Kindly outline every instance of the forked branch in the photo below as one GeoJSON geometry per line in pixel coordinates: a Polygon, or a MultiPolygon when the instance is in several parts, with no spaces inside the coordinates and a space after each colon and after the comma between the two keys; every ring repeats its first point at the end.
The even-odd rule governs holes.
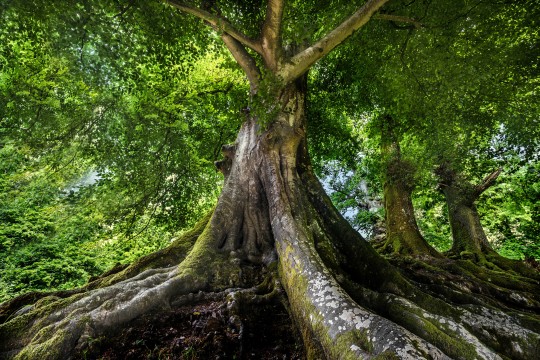
{"type": "Polygon", "coordinates": [[[332,50],[365,24],[366,24],[376,11],[389,0],[368,0],[364,5],[337,27],[317,42],[291,58],[288,64],[287,64],[277,73],[285,82],[289,82],[297,78],[310,68],[314,63],[326,55],[332,50]]]}
{"type": "Polygon", "coordinates": [[[417,30],[425,25],[415,19],[403,16],[387,14],[377,14],[373,16],[373,19],[381,20],[385,20],[395,22],[400,22],[412,24],[417,30]]]}
{"type": "Polygon", "coordinates": [[[218,31],[224,32],[242,44],[261,54],[263,53],[259,42],[248,37],[237,29],[224,18],[197,7],[191,6],[179,0],[163,0],[168,4],[182,11],[195,16],[207,22],[211,26],[218,31]]]}
{"type": "Polygon", "coordinates": [[[498,169],[494,171],[490,174],[484,178],[482,182],[476,186],[474,191],[475,193],[475,197],[479,196],[486,190],[490,187],[494,185],[496,180],[502,171],[502,168],[498,168],[498,169]]]}

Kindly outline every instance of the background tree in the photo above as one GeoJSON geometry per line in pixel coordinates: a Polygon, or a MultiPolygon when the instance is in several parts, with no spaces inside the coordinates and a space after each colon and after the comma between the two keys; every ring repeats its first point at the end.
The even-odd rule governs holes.
{"type": "Polygon", "coordinates": [[[437,251],[428,244],[419,231],[412,202],[412,192],[416,184],[414,164],[402,157],[399,136],[397,132],[398,122],[390,116],[384,116],[380,125],[382,129],[381,138],[381,152],[384,164],[384,195],[386,234],[386,240],[381,250],[409,255],[421,255],[440,256],[437,251]]]}
{"type": "Polygon", "coordinates": [[[426,15],[419,13],[407,24],[394,23],[399,28],[392,37],[385,38],[384,42],[344,45],[326,66],[337,74],[336,79],[324,78],[330,85],[320,85],[334,89],[339,85],[343,88],[334,99],[337,103],[345,88],[349,90],[359,106],[346,111],[351,118],[361,117],[363,107],[367,113],[376,107],[378,112],[392,113],[403,119],[399,129],[406,141],[419,144],[401,152],[414,151],[407,156],[416,160],[426,159],[422,165],[425,179],[430,167],[434,167],[444,159],[479,183],[487,173],[501,166],[514,172],[516,162],[508,160],[517,153],[515,145],[521,144],[521,158],[524,164],[538,148],[534,111],[537,105],[527,105],[521,101],[527,98],[535,103],[532,89],[539,75],[531,68],[526,71],[524,64],[538,57],[534,42],[536,31],[533,19],[524,14],[522,6],[514,5],[500,10],[499,15],[490,19],[479,20],[483,5],[479,4],[464,15],[461,22],[459,14],[444,25],[422,20],[426,15]],[[348,64],[357,59],[360,53],[367,54],[361,60],[369,66],[346,71],[348,64]],[[379,65],[372,53],[385,53],[387,61],[379,65]],[[508,30],[504,24],[510,17],[515,26],[508,30]],[[485,37],[498,39],[492,43],[484,42],[485,37]],[[459,32],[460,36],[452,36],[452,28],[459,32]],[[523,110],[517,113],[515,108],[523,106],[523,110]],[[450,59],[452,66],[447,66],[450,59]]]}

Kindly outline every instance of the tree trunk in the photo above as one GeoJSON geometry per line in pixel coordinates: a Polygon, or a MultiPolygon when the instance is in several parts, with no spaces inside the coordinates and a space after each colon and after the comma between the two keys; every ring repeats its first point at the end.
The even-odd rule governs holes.
{"type": "Polygon", "coordinates": [[[459,185],[450,185],[444,187],[443,191],[445,195],[447,203],[449,216],[449,221],[452,229],[453,243],[450,252],[461,257],[473,256],[482,256],[479,254],[486,254],[494,252],[488,241],[480,221],[479,215],[474,203],[475,199],[470,195],[468,196],[461,191],[459,185]]]}
{"type": "Polygon", "coordinates": [[[483,260],[486,255],[491,255],[495,254],[486,236],[480,221],[479,215],[476,208],[475,203],[478,198],[487,188],[491,186],[501,170],[496,171],[487,177],[482,184],[475,186],[464,179],[447,166],[440,166],[437,171],[441,181],[440,187],[445,196],[448,208],[449,220],[452,229],[453,243],[450,253],[455,256],[466,258],[479,262],[483,260]]]}
{"type": "Polygon", "coordinates": [[[76,356],[95,338],[114,331],[141,315],[175,307],[200,297],[197,293],[233,299],[240,293],[250,293],[249,300],[261,295],[251,289],[260,278],[261,267],[277,268],[277,276],[287,295],[288,307],[303,338],[309,359],[399,358],[404,359],[430,358],[434,359],[463,358],[499,359],[499,353],[507,357],[527,359],[540,357],[540,321],[537,316],[514,310],[508,313],[490,306],[462,304],[467,295],[458,291],[439,299],[414,286],[369,246],[346,222],[332,205],[311,169],[305,137],[305,77],[278,89],[267,113],[274,117],[267,127],[262,129],[256,116],[249,115],[240,130],[235,144],[222,148],[226,159],[216,164],[226,177],[223,191],[210,220],[203,221],[196,230],[182,239],[190,250],[187,256],[149,257],[142,266],[129,267],[100,281],[98,288],[88,287],[68,297],[46,296],[33,305],[15,301],[5,306],[0,313],[8,314],[8,320],[0,325],[0,357],[22,359],[58,359],[76,356]],[[459,299],[462,305],[444,302],[459,299]],[[197,239],[192,248],[190,242],[194,235],[197,239]]]}
{"type": "Polygon", "coordinates": [[[434,248],[429,245],[420,233],[416,220],[413,207],[410,190],[402,184],[386,181],[384,185],[384,200],[386,219],[386,239],[384,247],[391,249],[393,253],[397,253],[403,255],[416,255],[418,256],[427,255],[435,257],[440,257],[440,255],[434,248]]]}
{"type": "Polygon", "coordinates": [[[420,233],[415,216],[412,201],[412,192],[415,186],[414,173],[414,167],[407,161],[402,159],[400,145],[395,132],[396,122],[391,116],[386,116],[382,125],[381,150],[382,156],[385,163],[384,178],[384,198],[386,233],[386,239],[381,251],[404,255],[427,255],[435,257],[441,256],[434,248],[430,246],[420,233]]]}
{"type": "MultiPolygon", "coordinates": [[[[483,192],[493,185],[502,170],[500,168],[489,174],[480,184],[473,185],[451,169],[446,164],[436,169],[441,181],[440,187],[444,194],[446,199],[453,239],[453,245],[449,252],[449,257],[457,259],[469,260],[484,267],[499,270],[508,271],[519,276],[538,279],[538,272],[522,262],[505,258],[499,255],[491,246],[484,232],[475,203],[483,192]]],[[[506,282],[500,285],[508,287],[506,282]]],[[[464,268],[469,266],[463,263],[464,268]]]]}

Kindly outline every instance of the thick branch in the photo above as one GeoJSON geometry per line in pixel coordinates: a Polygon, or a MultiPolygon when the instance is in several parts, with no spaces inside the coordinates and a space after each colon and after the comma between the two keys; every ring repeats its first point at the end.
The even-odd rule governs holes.
{"type": "Polygon", "coordinates": [[[502,168],[498,168],[498,169],[494,171],[485,178],[484,179],[481,183],[476,186],[474,191],[475,193],[475,197],[477,197],[490,187],[494,185],[495,181],[498,177],[502,171],[502,168]]]}
{"type": "Polygon", "coordinates": [[[289,63],[284,66],[278,74],[282,78],[284,82],[289,82],[297,78],[311,67],[317,61],[326,55],[338,45],[340,44],[357,30],[369,21],[372,16],[381,6],[385,4],[388,0],[368,0],[362,7],[327,35],[311,46],[291,58],[289,63]]]}
{"type": "Polygon", "coordinates": [[[250,83],[250,90],[252,94],[256,93],[259,84],[260,78],[260,71],[253,57],[248,53],[243,45],[237,40],[231,36],[226,33],[222,33],[221,37],[227,47],[237,62],[245,72],[250,83]]]}
{"type": "Polygon", "coordinates": [[[178,9],[195,16],[207,22],[211,26],[218,31],[221,31],[228,34],[242,44],[261,54],[263,53],[259,42],[248,37],[237,29],[224,18],[210,13],[199,8],[188,5],[178,0],[164,0],[165,2],[178,9]]]}
{"type": "Polygon", "coordinates": [[[270,69],[276,70],[281,54],[281,45],[280,41],[281,37],[281,27],[284,4],[284,0],[269,0],[267,6],[266,19],[263,25],[262,32],[261,42],[263,54],[265,60],[270,69]]]}
{"type": "Polygon", "coordinates": [[[412,18],[402,16],[387,14],[377,14],[372,17],[373,19],[382,20],[386,20],[394,22],[400,22],[409,23],[413,25],[417,29],[421,28],[423,25],[422,23],[412,18]]]}

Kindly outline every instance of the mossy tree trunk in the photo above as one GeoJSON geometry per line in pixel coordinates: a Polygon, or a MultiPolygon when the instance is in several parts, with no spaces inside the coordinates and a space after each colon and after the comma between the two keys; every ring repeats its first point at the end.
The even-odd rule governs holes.
{"type": "Polygon", "coordinates": [[[388,115],[383,118],[381,140],[381,152],[384,164],[384,198],[386,233],[386,239],[380,252],[389,252],[404,255],[427,255],[440,258],[440,254],[434,248],[430,246],[420,233],[417,223],[412,202],[412,192],[415,186],[414,167],[410,162],[402,158],[401,150],[395,128],[397,124],[395,119],[388,115]]]}
{"type": "Polygon", "coordinates": [[[441,180],[440,187],[445,196],[447,204],[450,224],[452,231],[453,243],[450,252],[452,255],[479,261],[483,260],[486,255],[494,255],[495,251],[491,247],[480,222],[480,218],[477,210],[475,204],[481,194],[495,183],[495,181],[500,173],[501,169],[495,171],[486,177],[482,183],[474,185],[464,179],[447,166],[442,166],[438,168],[437,172],[441,180]]]}
{"type": "MultiPolygon", "coordinates": [[[[376,354],[389,350],[405,355],[417,357],[427,353],[442,354],[437,348],[385,318],[374,314],[357,304],[340,286],[330,270],[344,272],[343,267],[348,266],[373,289],[388,290],[407,283],[363,241],[357,237],[348,240],[356,243],[340,244],[329,228],[331,218],[342,220],[338,212],[331,206],[312,172],[307,154],[305,138],[305,81],[304,77],[277,90],[273,105],[275,117],[267,130],[262,130],[255,116],[249,116],[240,130],[235,144],[224,147],[225,160],[217,164],[226,177],[224,188],[214,212],[189,253],[181,263],[162,268],[145,270],[117,283],[62,299],[50,299],[19,312],[0,328],[2,336],[1,350],[4,355],[24,359],[45,359],[66,358],[85,347],[89,340],[110,332],[142,314],[173,306],[189,294],[204,291],[218,292],[230,288],[249,287],[254,280],[245,277],[246,267],[272,264],[278,259],[279,277],[288,296],[290,309],[302,332],[310,356],[334,358],[341,356],[353,358],[369,352],[376,354]],[[339,255],[337,245],[355,251],[354,262],[339,255]],[[376,341],[371,341],[367,334],[371,334],[376,341]],[[312,201],[320,201],[317,207],[312,201]]],[[[353,231],[342,222],[340,226],[349,232],[353,231]]]]}
{"type": "Polygon", "coordinates": [[[453,240],[452,247],[447,255],[451,258],[471,261],[476,264],[491,269],[508,271],[519,276],[538,278],[538,273],[522,262],[508,259],[501,256],[493,249],[488,240],[480,221],[480,217],[476,208],[475,203],[482,194],[495,183],[502,170],[499,168],[487,176],[478,185],[473,185],[462,176],[454,171],[449,165],[443,164],[436,171],[440,179],[440,188],[446,199],[453,240]]]}
{"type": "MultiPolygon", "coordinates": [[[[224,160],[216,164],[225,177],[224,188],[214,211],[193,230],[178,240],[169,248],[99,279],[84,288],[67,293],[58,293],[21,299],[0,306],[0,314],[5,320],[0,326],[0,357],[22,359],[63,359],[77,356],[95,339],[115,331],[142,314],[154,314],[204,297],[219,298],[232,304],[241,299],[255,302],[283,288],[286,295],[287,306],[302,336],[309,358],[318,359],[403,358],[466,359],[540,358],[540,320],[534,312],[540,310],[538,283],[533,280],[518,293],[526,305],[514,304],[511,309],[492,294],[475,295],[471,289],[441,287],[437,281],[428,281],[421,287],[416,286],[385,260],[349,225],[332,205],[311,168],[306,141],[306,72],[313,63],[331,50],[367,21],[385,0],[370,0],[334,31],[314,45],[286,58],[281,48],[280,25],[284,1],[270,0],[260,42],[245,37],[220,17],[177,1],[169,0],[177,8],[200,17],[219,30],[222,39],[250,80],[255,112],[247,115],[234,144],[223,147],[224,160]],[[267,274],[274,280],[268,294],[261,294],[259,284],[262,274],[267,274]],[[263,61],[258,65],[246,47],[259,54],[263,61]]],[[[439,273],[430,279],[437,280],[439,273]]]]}

